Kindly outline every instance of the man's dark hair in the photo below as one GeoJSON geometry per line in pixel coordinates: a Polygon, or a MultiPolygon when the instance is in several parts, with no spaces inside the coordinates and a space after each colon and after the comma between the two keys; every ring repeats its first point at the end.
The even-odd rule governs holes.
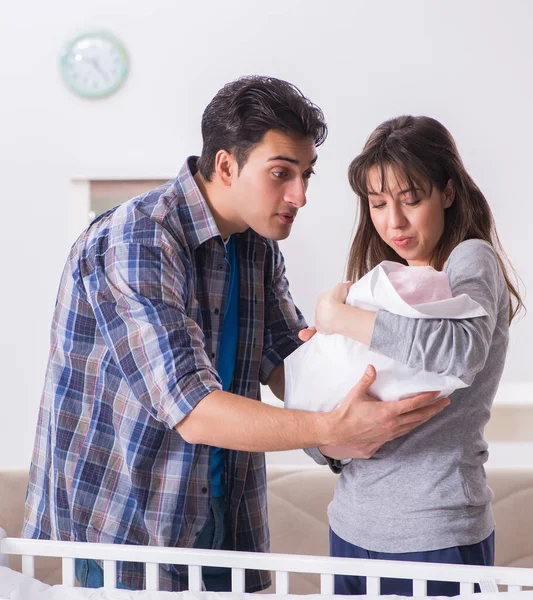
{"type": "Polygon", "coordinates": [[[203,114],[201,127],[203,140],[203,149],[197,164],[199,171],[205,180],[210,181],[215,167],[215,158],[218,151],[224,149],[234,155],[240,170],[244,166],[253,147],[261,141],[266,133],[271,130],[297,134],[303,137],[311,137],[317,146],[323,143],[327,135],[327,126],[321,109],[304,96],[297,87],[285,81],[271,77],[261,76],[246,76],[227,84],[219,91],[206,108],[203,114]]]}

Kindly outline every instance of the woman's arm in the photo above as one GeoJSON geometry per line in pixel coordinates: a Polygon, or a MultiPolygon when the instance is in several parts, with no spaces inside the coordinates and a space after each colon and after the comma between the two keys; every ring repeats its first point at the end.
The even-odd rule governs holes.
{"type": "Polygon", "coordinates": [[[317,308],[317,331],[324,333],[341,333],[369,346],[371,350],[387,356],[408,366],[440,374],[459,377],[468,382],[483,368],[492,342],[492,337],[500,311],[508,311],[507,294],[502,300],[502,289],[505,285],[495,252],[488,244],[480,240],[469,240],[459,245],[451,254],[445,269],[454,295],[467,294],[485,309],[487,316],[468,319],[414,319],[395,315],[381,309],[375,313],[340,304],[346,299],[349,284],[341,284],[320,298],[317,308]]]}

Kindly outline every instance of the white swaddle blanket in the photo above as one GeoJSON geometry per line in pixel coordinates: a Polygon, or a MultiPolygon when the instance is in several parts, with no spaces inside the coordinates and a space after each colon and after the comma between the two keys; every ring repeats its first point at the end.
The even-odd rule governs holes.
{"type": "MultiPolygon", "coordinates": [[[[287,408],[315,411],[328,411],[335,408],[360,378],[368,364],[374,365],[378,377],[370,389],[371,394],[384,401],[394,401],[428,391],[438,391],[445,397],[455,390],[468,386],[460,379],[453,376],[445,376],[406,366],[383,355],[371,351],[368,346],[340,334],[324,335],[317,333],[285,360],[285,404],[287,408]]],[[[346,304],[372,311],[380,309],[402,316],[418,319],[465,319],[484,316],[488,313],[465,293],[453,298],[446,274],[427,266],[411,267],[385,260],[354,284],[350,289],[346,304]]]]}

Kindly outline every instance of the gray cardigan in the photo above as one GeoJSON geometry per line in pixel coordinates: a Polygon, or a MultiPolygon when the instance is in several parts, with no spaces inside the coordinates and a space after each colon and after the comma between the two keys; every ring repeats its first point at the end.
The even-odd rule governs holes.
{"type": "MultiPolygon", "coordinates": [[[[490,245],[480,240],[468,240],[456,247],[444,267],[454,296],[465,293],[484,307],[489,316],[463,320],[419,320],[398,316],[381,310],[377,312],[370,348],[410,367],[421,367],[428,371],[459,377],[471,386],[451,393],[451,404],[434,418],[405,436],[387,443],[369,460],[354,460],[343,467],[328,512],[331,528],[342,539],[371,551],[398,553],[426,551],[481,542],[494,530],[494,522],[490,503],[494,495],[487,484],[484,468],[488,453],[483,433],[503,370],[508,343],[509,295],[496,254],[490,245]]],[[[315,449],[308,453],[319,463],[326,464],[324,459],[315,449]]]]}

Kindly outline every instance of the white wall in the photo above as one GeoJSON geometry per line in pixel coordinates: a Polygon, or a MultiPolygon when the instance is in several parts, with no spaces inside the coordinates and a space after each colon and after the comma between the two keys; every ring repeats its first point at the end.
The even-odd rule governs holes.
{"type": "MultiPolygon", "coordinates": [[[[533,212],[528,177],[531,166],[533,86],[531,72],[533,53],[533,4],[527,0],[390,0],[326,2],[312,0],[254,3],[247,1],[166,2],[162,0],[0,1],[0,181],[2,196],[2,231],[0,236],[2,340],[1,346],[0,467],[26,467],[30,459],[36,417],[47,356],[48,333],[59,277],[73,234],[69,229],[69,188],[71,177],[105,171],[111,177],[124,171],[148,177],[177,172],[187,154],[200,152],[199,123],[204,106],[224,83],[244,73],[270,74],[293,81],[327,113],[331,136],[322,150],[306,208],[301,212],[291,238],[283,244],[294,297],[311,321],[316,295],[342,277],[356,206],[346,180],[347,167],[372,129],[384,119],[403,113],[428,114],[441,120],[454,134],[466,164],[492,205],[502,241],[527,286],[533,283],[529,241],[533,212]],[[92,28],[109,29],[125,43],[131,58],[131,76],[120,93],[104,101],[86,101],[73,96],[60,81],[57,58],[62,44],[79,32],[92,28]]],[[[514,328],[505,379],[514,383],[532,380],[528,343],[533,333],[533,318],[527,317],[514,328]]]]}

